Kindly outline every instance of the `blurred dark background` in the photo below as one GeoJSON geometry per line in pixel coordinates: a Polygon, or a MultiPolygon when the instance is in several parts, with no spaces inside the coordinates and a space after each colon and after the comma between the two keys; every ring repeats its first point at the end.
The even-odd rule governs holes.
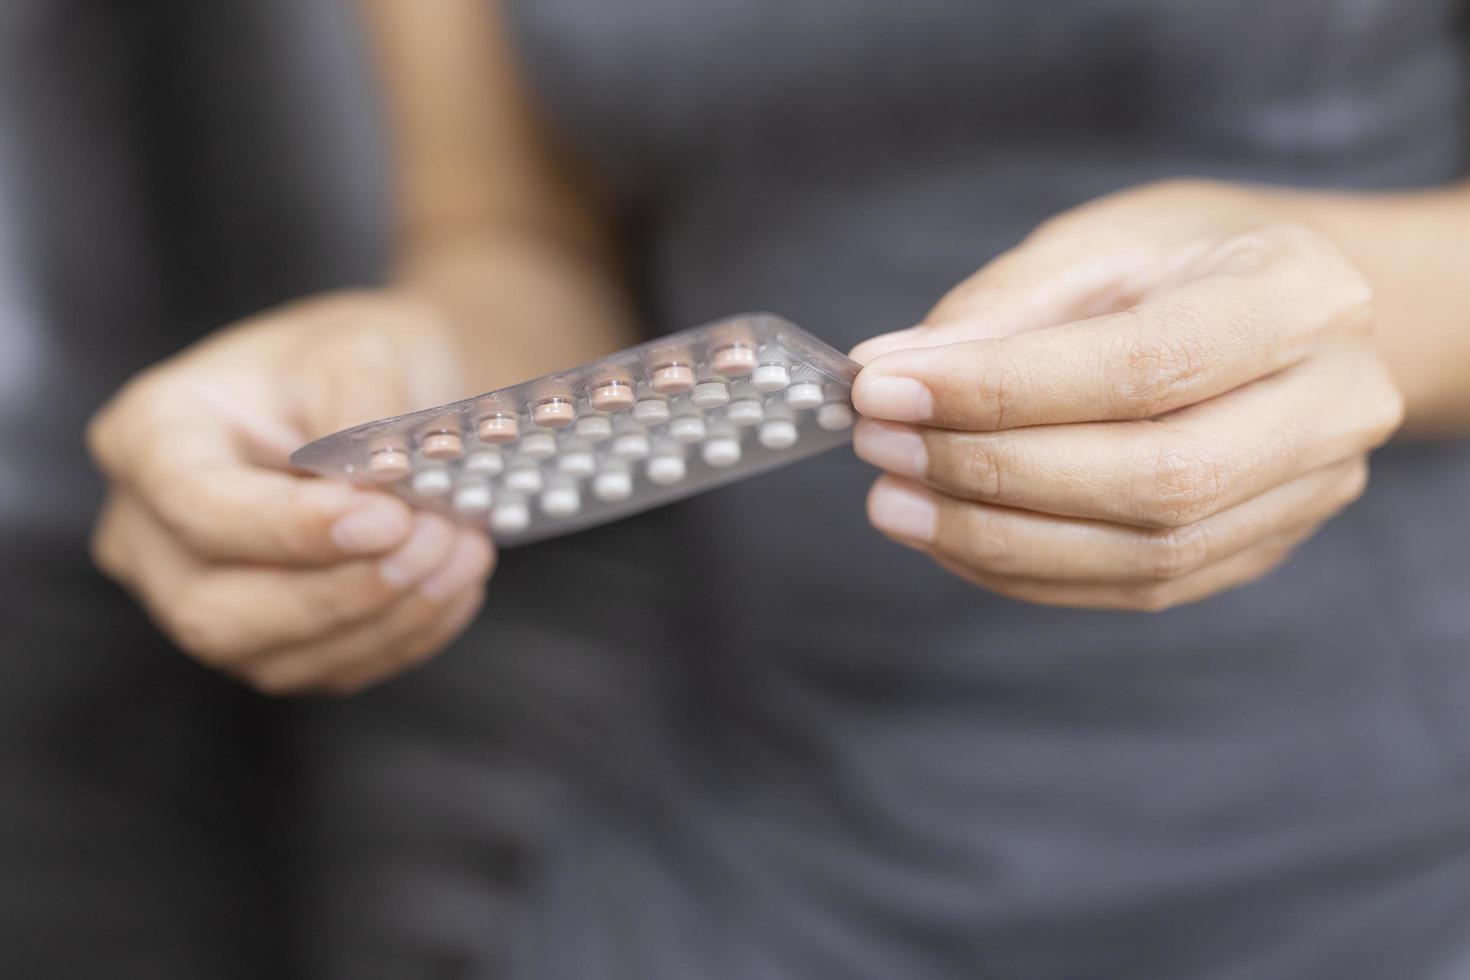
{"type": "Polygon", "coordinates": [[[233,318],[303,294],[377,280],[384,259],[383,166],[367,74],[349,4],[329,0],[8,0],[0,6],[0,974],[11,977],[96,976],[100,957],[109,976],[283,976],[293,919],[284,882],[293,865],[278,828],[292,817],[293,783],[281,742],[289,736],[292,708],[257,698],[168,651],[135,605],[91,571],[85,548],[101,490],[82,452],[86,417],[131,374],[233,318]]]}

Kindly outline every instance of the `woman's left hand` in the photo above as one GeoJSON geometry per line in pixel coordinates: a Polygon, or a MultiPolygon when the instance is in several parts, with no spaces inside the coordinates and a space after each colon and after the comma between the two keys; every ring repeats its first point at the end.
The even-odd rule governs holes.
{"type": "Polygon", "coordinates": [[[881,532],[928,553],[953,572],[1004,595],[1047,604],[1155,610],[1194,601],[1258,578],[1364,490],[1368,453],[1387,439],[1403,421],[1403,401],[1371,337],[1370,287],[1335,246],[1292,218],[1286,195],[1203,183],[1170,183],[1110,196],[1052,220],[948,294],[920,326],[866,341],[852,355],[865,364],[852,394],[862,419],[854,436],[857,455],[886,471],[869,494],[869,517],[881,532]]]}

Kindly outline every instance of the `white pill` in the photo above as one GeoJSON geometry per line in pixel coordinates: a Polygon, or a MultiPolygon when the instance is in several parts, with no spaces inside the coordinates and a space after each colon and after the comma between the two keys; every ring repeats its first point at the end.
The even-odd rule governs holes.
{"type": "Polygon", "coordinates": [[[570,484],[558,484],[547,489],[541,497],[541,508],[547,515],[557,518],[567,518],[577,513],[581,506],[581,499],[576,487],[570,484]]]}
{"type": "Polygon", "coordinates": [[[511,470],[504,478],[505,488],[516,492],[533,494],[540,492],[544,484],[543,478],[539,469],[535,467],[518,467],[511,470]]]}
{"type": "Polygon", "coordinates": [[[529,508],[521,500],[506,500],[496,506],[490,520],[491,530],[503,534],[519,534],[529,527],[531,519],[529,508]]]}
{"type": "Polygon", "coordinates": [[[592,451],[588,449],[573,449],[565,452],[558,458],[557,465],[558,471],[565,475],[577,478],[583,478],[592,475],[596,469],[596,462],[592,451]]]}
{"type": "Polygon", "coordinates": [[[788,368],[782,364],[761,364],[752,374],[752,383],[756,390],[768,393],[782,390],[789,386],[791,380],[788,368]]]}
{"type": "Polygon", "coordinates": [[[758,424],[764,416],[763,406],[758,399],[749,398],[732,401],[726,409],[725,416],[730,423],[739,426],[748,426],[758,424]]]}
{"type": "Polygon", "coordinates": [[[519,447],[521,452],[526,456],[535,459],[544,459],[555,455],[557,447],[555,436],[548,432],[532,432],[527,434],[521,439],[519,447]]]}
{"type": "Polygon", "coordinates": [[[687,470],[685,462],[681,456],[670,454],[659,454],[649,460],[646,470],[647,477],[651,482],[661,485],[669,485],[679,482],[685,478],[687,470]]]}
{"type": "Polygon", "coordinates": [[[492,504],[492,495],[490,486],[486,483],[462,483],[456,491],[453,502],[455,510],[461,513],[470,514],[482,513],[488,511],[492,504]]]}
{"type": "Polygon", "coordinates": [[[767,448],[775,450],[779,450],[788,448],[796,443],[798,436],[797,428],[794,423],[786,419],[771,419],[762,424],[759,430],[758,437],[761,444],[767,448]]]}
{"type": "Polygon", "coordinates": [[[632,416],[636,422],[646,425],[659,425],[669,421],[670,411],[667,401],[660,398],[645,398],[636,402],[632,410],[632,416]]]}
{"type": "Polygon", "coordinates": [[[612,449],[613,456],[623,459],[640,459],[648,456],[651,450],[650,441],[645,433],[625,433],[614,438],[612,449]]]}
{"type": "Polygon", "coordinates": [[[696,415],[686,415],[674,418],[670,425],[669,434],[674,441],[685,444],[696,443],[703,440],[706,434],[706,426],[703,418],[696,415]]]}
{"type": "Polygon", "coordinates": [[[821,386],[813,382],[800,382],[787,389],[786,394],[787,403],[794,409],[807,409],[814,408],[822,404],[823,396],[821,386]]]}
{"type": "Polygon", "coordinates": [[[853,423],[853,414],[850,406],[842,402],[829,402],[819,408],[816,418],[819,427],[828,431],[839,431],[851,427],[853,423]]]}
{"type": "Polygon", "coordinates": [[[707,441],[702,448],[702,457],[709,466],[722,468],[737,464],[741,457],[741,449],[739,441],[734,436],[718,436],[707,441]]]}
{"type": "Polygon", "coordinates": [[[624,469],[602,471],[593,480],[593,493],[600,500],[607,502],[618,502],[628,499],[633,489],[631,474],[624,469]]]}
{"type": "Polygon", "coordinates": [[[728,386],[722,381],[705,381],[695,385],[690,395],[691,402],[697,407],[704,409],[715,408],[725,405],[729,399],[728,386]]]}
{"type": "Polygon", "coordinates": [[[504,468],[504,462],[502,454],[497,450],[479,450],[471,453],[465,457],[463,464],[464,472],[492,476],[498,475],[504,468]]]}
{"type": "Polygon", "coordinates": [[[422,468],[415,472],[412,479],[411,486],[414,493],[423,497],[433,497],[442,495],[448,492],[452,485],[452,479],[449,470],[442,466],[435,466],[422,468]]]}
{"type": "Polygon", "coordinates": [[[578,418],[575,424],[574,431],[577,436],[592,442],[602,441],[612,435],[612,424],[611,419],[603,415],[583,415],[578,418]]]}

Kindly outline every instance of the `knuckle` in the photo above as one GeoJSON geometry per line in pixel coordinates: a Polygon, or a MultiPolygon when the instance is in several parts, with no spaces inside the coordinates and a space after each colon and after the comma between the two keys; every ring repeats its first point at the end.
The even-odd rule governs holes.
{"type": "Polygon", "coordinates": [[[1004,520],[1000,520],[985,507],[968,506],[961,525],[951,534],[940,534],[936,542],[942,552],[953,556],[967,567],[977,571],[1002,572],[1014,565],[1017,553],[1013,534],[1004,520]]]}
{"type": "Polygon", "coordinates": [[[958,470],[957,475],[962,486],[979,499],[999,499],[1002,495],[1004,486],[1003,467],[993,442],[982,437],[965,439],[958,451],[958,470]]]}
{"type": "Polygon", "coordinates": [[[968,394],[968,408],[972,424],[981,430],[1000,430],[1008,427],[1010,419],[1014,418],[1012,407],[1013,394],[1017,389],[1016,374],[1019,369],[1011,357],[981,357],[975,369],[974,381],[968,394]]]}
{"type": "Polygon", "coordinates": [[[1139,561],[1142,577],[1153,580],[1170,580],[1179,578],[1202,567],[1210,555],[1211,545],[1208,532],[1198,523],[1175,528],[1171,527],[1146,535],[1139,561]]]}
{"type": "Polygon", "coordinates": [[[1216,510],[1223,493],[1224,469],[1211,449],[1189,441],[1164,439],[1143,467],[1141,488],[1136,494],[1134,513],[1148,526],[1179,529],[1192,524],[1216,510]]]}
{"type": "Polygon", "coordinates": [[[1366,491],[1369,482],[1370,468],[1367,456],[1363,455],[1358,457],[1351,461],[1341,482],[1341,506],[1345,507],[1360,499],[1366,491]]]}
{"type": "Polygon", "coordinates": [[[1145,418],[1155,416],[1177,405],[1181,392],[1188,389],[1208,372],[1210,360],[1208,345],[1202,338],[1204,325],[1200,315],[1184,307],[1161,313],[1154,330],[1137,327],[1127,330],[1114,359],[1116,375],[1110,388],[1114,416],[1121,418],[1145,418]]]}

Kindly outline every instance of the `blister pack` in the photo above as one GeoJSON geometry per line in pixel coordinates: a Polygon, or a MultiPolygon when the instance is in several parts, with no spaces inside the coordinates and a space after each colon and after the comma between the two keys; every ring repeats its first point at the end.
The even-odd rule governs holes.
{"type": "Polygon", "coordinates": [[[316,440],[293,454],[293,465],[320,475],[389,487],[416,507],[438,511],[462,523],[482,523],[502,546],[528,543],[624,517],[789,463],[848,442],[854,417],[849,394],[859,365],[794,324],[772,314],[746,314],[653,340],[584,365],[443,406],[365,424],[316,440]]]}

